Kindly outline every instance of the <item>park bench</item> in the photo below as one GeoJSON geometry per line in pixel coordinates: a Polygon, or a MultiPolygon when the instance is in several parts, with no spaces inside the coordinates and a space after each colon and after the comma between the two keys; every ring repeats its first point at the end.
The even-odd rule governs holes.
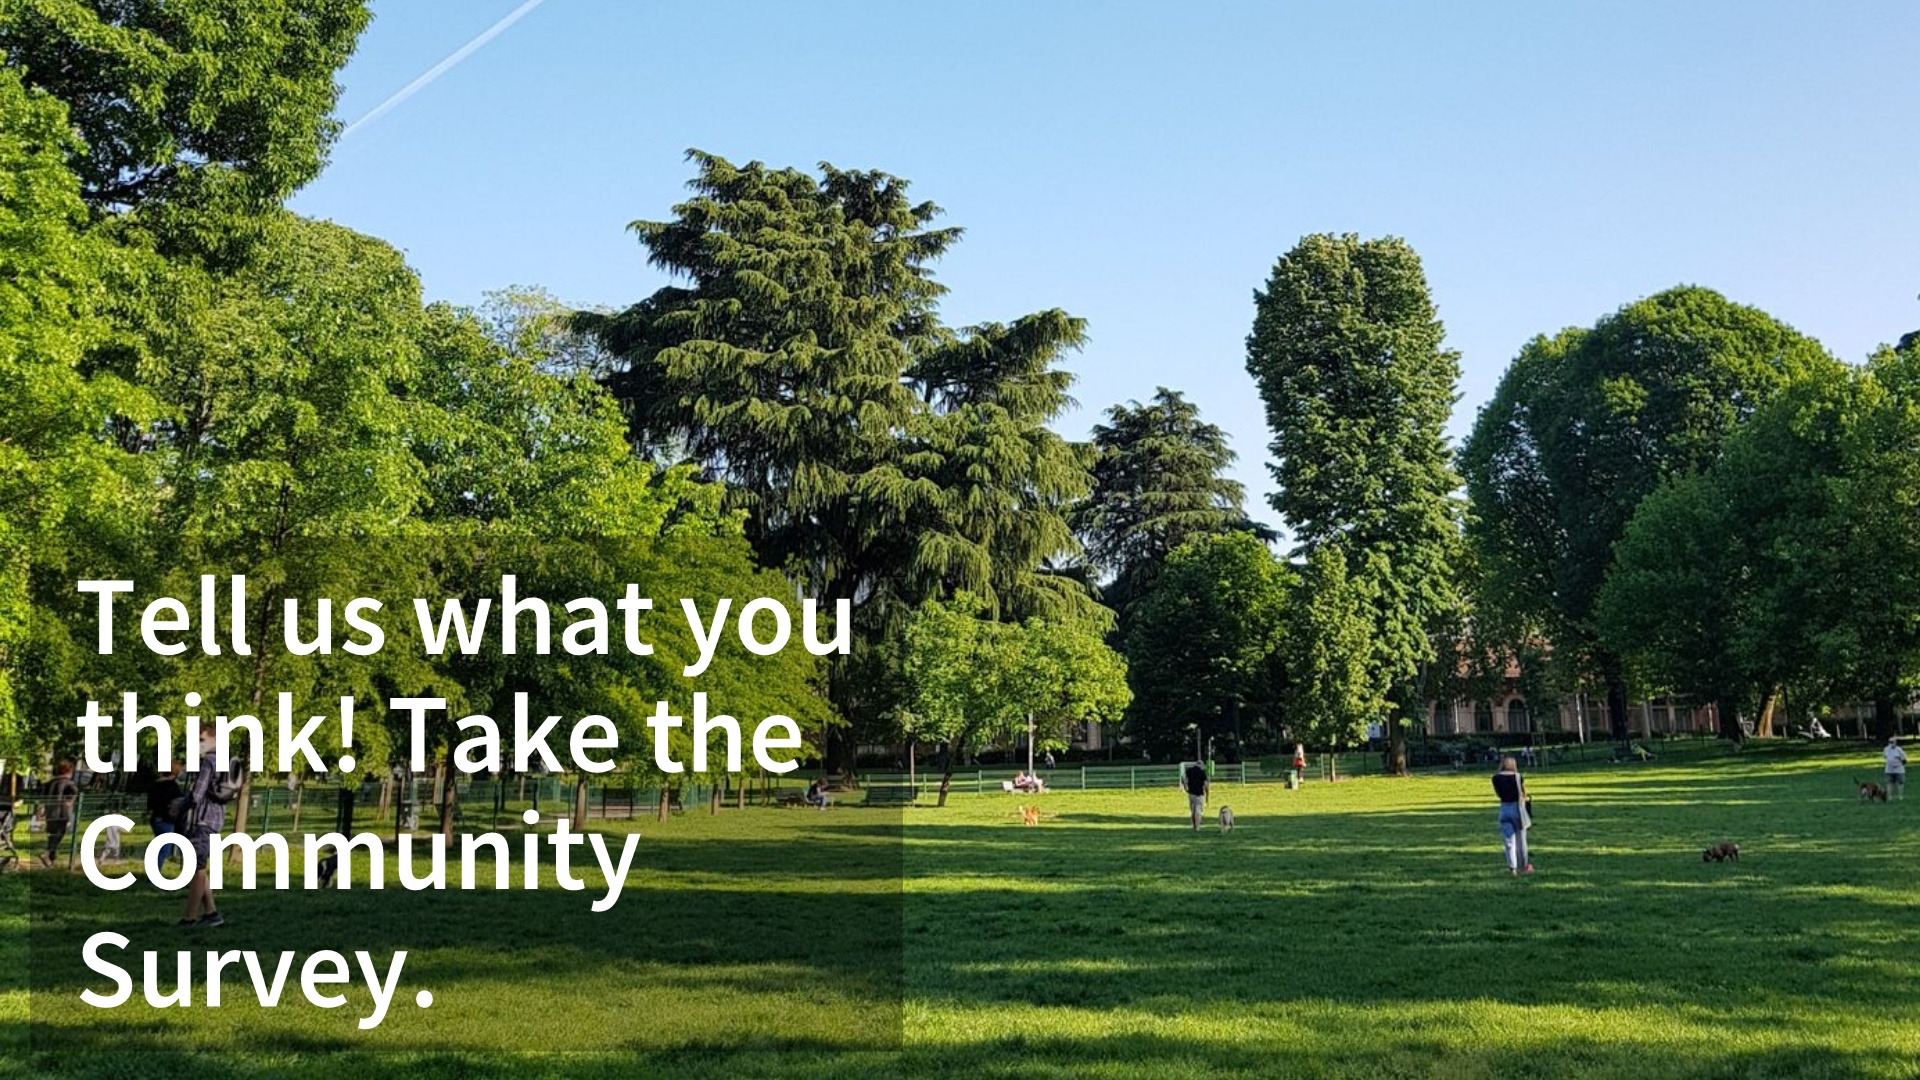
{"type": "Polygon", "coordinates": [[[901,784],[876,784],[868,786],[865,790],[864,805],[909,805],[917,801],[918,789],[915,785],[901,784]]]}

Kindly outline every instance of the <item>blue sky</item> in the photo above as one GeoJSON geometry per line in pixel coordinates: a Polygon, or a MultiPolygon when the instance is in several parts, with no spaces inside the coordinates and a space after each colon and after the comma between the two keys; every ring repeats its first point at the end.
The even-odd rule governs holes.
{"type": "MultiPolygon", "coordinates": [[[[1184,390],[1233,437],[1255,505],[1268,490],[1263,414],[1243,360],[1253,292],[1300,235],[1323,231],[1402,235],[1420,252],[1464,375],[1452,433],[1462,436],[1517,349],[1532,335],[1581,324],[1673,283],[1703,284],[1777,315],[1850,361],[1920,325],[1920,67],[1920,3],[1521,4],[976,2],[944,5],[549,0],[415,96],[352,134],[294,208],[382,237],[406,251],[432,298],[473,303],[489,288],[536,283],[577,304],[628,304],[663,283],[625,227],[633,219],[663,217],[684,192],[687,147],[782,165],[878,168],[907,178],[968,235],[940,265],[948,322],[960,325],[1057,306],[1090,320],[1092,344],[1072,361],[1082,408],[1062,428],[1081,438],[1104,407],[1169,386],[1184,390]]],[[[517,6],[521,0],[384,1],[343,78],[342,119],[357,119],[517,6]]]]}

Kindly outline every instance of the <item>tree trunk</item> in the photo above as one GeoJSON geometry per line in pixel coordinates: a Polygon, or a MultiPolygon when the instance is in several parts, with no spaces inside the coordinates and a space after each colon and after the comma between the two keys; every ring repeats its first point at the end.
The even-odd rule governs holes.
{"type": "Polygon", "coordinates": [[[1714,705],[1718,726],[1718,735],[1737,744],[1743,741],[1744,733],[1741,727],[1739,707],[1735,701],[1725,696],[1720,696],[1715,699],[1714,705]]]}
{"type": "Polygon", "coordinates": [[[743,776],[737,781],[735,790],[736,798],[736,808],[742,810],[746,809],[749,783],[743,776]]]}
{"type": "Polygon", "coordinates": [[[455,817],[455,807],[457,796],[457,786],[443,766],[439,771],[441,778],[440,820],[439,831],[451,846],[455,817]]]}
{"type": "Polygon", "coordinates": [[[1399,777],[1406,777],[1410,775],[1407,750],[1406,725],[1395,718],[1390,718],[1388,723],[1389,729],[1389,770],[1392,775],[1399,777]]]}
{"type": "Polygon", "coordinates": [[[945,768],[940,784],[936,806],[941,807],[946,806],[951,781],[959,755],[959,739],[949,745],[946,755],[945,768]]]}
{"type": "Polygon", "coordinates": [[[670,788],[664,780],[660,785],[656,813],[657,821],[665,822],[669,814],[670,800],[670,788]]]}
{"type": "Polygon", "coordinates": [[[720,812],[722,801],[722,791],[720,785],[716,783],[710,786],[709,806],[711,815],[716,815],[720,812]]]}
{"type": "MultiPolygon", "coordinates": [[[[271,650],[263,646],[256,650],[252,673],[252,685],[250,694],[251,712],[255,718],[260,718],[266,687],[268,657],[271,650]]],[[[238,798],[238,809],[232,832],[238,834],[247,834],[252,784],[252,772],[249,761],[238,798]]],[[[269,590],[261,598],[257,625],[266,626],[276,598],[274,590],[269,590]]],[[[240,856],[237,848],[229,854],[236,864],[240,856]]],[[[266,748],[262,747],[263,764],[266,759],[266,748]]],[[[263,734],[267,729],[266,722],[262,720],[263,734]]],[[[285,490],[283,485],[282,500],[284,506],[285,490]]]]}
{"type": "Polygon", "coordinates": [[[1780,699],[1780,690],[1776,687],[1767,690],[1762,699],[1757,722],[1757,735],[1762,738],[1772,738],[1774,734],[1774,722],[1780,699]]]}
{"type": "Polygon", "coordinates": [[[1892,694],[1884,693],[1874,699],[1874,708],[1871,726],[1871,736],[1877,740],[1885,740],[1895,735],[1897,722],[1896,699],[1892,694]]]}
{"type": "Polygon", "coordinates": [[[588,809],[588,788],[586,780],[583,776],[576,784],[573,815],[574,815],[573,828],[577,831],[584,831],[588,809]]]}
{"type": "Polygon", "coordinates": [[[1621,662],[1618,657],[1607,654],[1599,658],[1599,665],[1606,693],[1609,728],[1614,741],[1624,743],[1630,740],[1630,720],[1626,686],[1621,662]]]}

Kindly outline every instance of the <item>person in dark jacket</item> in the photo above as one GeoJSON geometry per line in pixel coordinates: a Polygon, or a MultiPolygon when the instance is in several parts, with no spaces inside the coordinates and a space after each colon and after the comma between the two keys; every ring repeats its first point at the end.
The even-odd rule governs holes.
{"type": "MultiPolygon", "coordinates": [[[[174,766],[169,762],[163,763],[161,771],[149,786],[147,797],[147,821],[156,837],[178,831],[173,818],[173,803],[183,794],[174,766]]],[[[177,859],[179,855],[176,849],[168,848],[168,860],[177,859]]]]}
{"type": "Polygon", "coordinates": [[[1510,875],[1531,874],[1534,870],[1528,858],[1526,833],[1530,823],[1526,806],[1527,798],[1523,779],[1519,774],[1515,757],[1507,756],[1501,760],[1499,771],[1494,774],[1492,783],[1500,804],[1499,818],[1510,875]]]}

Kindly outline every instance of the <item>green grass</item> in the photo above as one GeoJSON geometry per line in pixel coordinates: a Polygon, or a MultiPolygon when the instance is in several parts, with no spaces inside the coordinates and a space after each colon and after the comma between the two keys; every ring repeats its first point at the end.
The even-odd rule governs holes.
{"type": "Polygon", "coordinates": [[[645,866],[613,913],[587,913],[588,892],[265,894],[229,897],[221,948],[413,950],[393,1016],[369,1037],[338,1012],[245,1004],[156,1015],[137,1002],[108,1014],[79,1005],[79,942],[97,924],[172,950],[174,902],[143,888],[104,895],[73,875],[40,872],[0,876],[0,981],[1,1075],[253,1076],[582,1076],[1429,1077],[1911,1077],[1920,1074],[1919,805],[1861,805],[1849,781],[1871,773],[1869,756],[1759,754],[1721,760],[1564,770],[1535,776],[1534,878],[1506,876],[1485,775],[1221,789],[1241,827],[1189,834],[1178,792],[958,797],[947,809],[798,811],[757,810],[639,822],[645,866]],[[25,880],[33,891],[33,1043],[22,988],[25,880]],[[83,1033],[108,1034],[123,1054],[53,1053],[43,1048],[83,1033]],[[1739,864],[1703,865],[1699,849],[1720,838],[1742,844],[1739,864]],[[1014,808],[1037,800],[1050,819],[1026,829],[1014,808]],[[424,1013],[407,1003],[421,985],[440,999],[424,1013]],[[186,1046],[217,1047],[216,1054],[143,1053],[186,1046]]]}

